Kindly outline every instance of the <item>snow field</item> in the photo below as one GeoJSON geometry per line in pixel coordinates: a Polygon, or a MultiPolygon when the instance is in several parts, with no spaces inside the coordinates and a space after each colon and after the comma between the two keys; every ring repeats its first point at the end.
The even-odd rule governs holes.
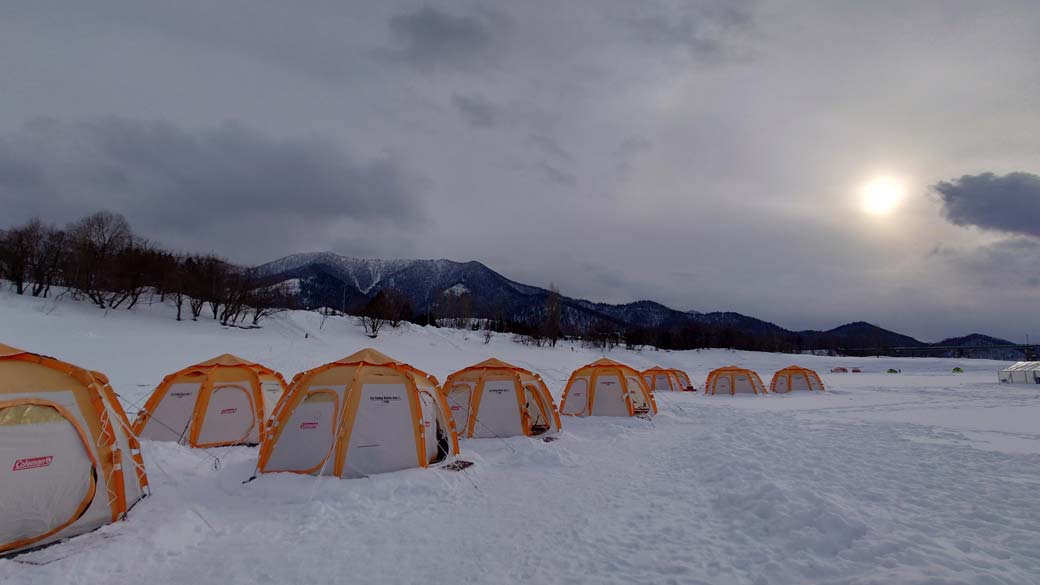
{"type": "MultiPolygon", "coordinates": [[[[996,385],[998,362],[932,359],[822,358],[721,350],[672,352],[614,350],[609,357],[640,368],[656,364],[683,368],[699,387],[712,367],[735,364],[753,368],[768,382],[772,372],[793,362],[818,369],[828,393],[738,397],[658,393],[659,415],[652,420],[564,417],[561,439],[551,443],[525,438],[463,440],[462,457],[477,463],[463,473],[414,469],[352,481],[271,473],[246,484],[256,465],[256,449],[240,447],[204,451],[145,441],[144,454],[153,494],[132,510],[127,520],[44,550],[54,556],[91,542],[89,549],[39,567],[0,559],[0,583],[418,583],[670,583],[773,584],[962,583],[1021,584],[1040,583],[1040,430],[1040,388],[996,385]],[[865,368],[863,374],[828,374],[838,364],[865,368]],[[953,365],[964,367],[966,374],[950,375],[953,365]],[[890,366],[903,369],[900,375],[883,374],[890,366]]],[[[220,353],[232,352],[292,375],[370,345],[444,379],[452,371],[493,356],[539,371],[558,400],[570,371],[601,356],[579,347],[536,348],[517,345],[501,334],[486,346],[478,333],[414,327],[368,339],[352,323],[305,313],[280,314],[258,330],[223,329],[209,321],[175,323],[169,306],[105,313],[82,304],[20,298],[0,292],[0,341],[105,372],[132,413],[165,374],[220,353]]]]}

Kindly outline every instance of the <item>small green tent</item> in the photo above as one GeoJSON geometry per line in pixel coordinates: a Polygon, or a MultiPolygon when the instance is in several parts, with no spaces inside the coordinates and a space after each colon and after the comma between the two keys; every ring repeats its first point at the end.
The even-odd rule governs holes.
{"type": "Polygon", "coordinates": [[[963,369],[960,367],[955,367],[952,369],[952,373],[957,374],[963,373],[963,369]]]}

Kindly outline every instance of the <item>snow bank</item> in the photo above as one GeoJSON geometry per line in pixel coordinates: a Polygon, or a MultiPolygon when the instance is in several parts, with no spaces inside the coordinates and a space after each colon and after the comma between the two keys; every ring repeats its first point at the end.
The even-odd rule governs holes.
{"type": "MultiPolygon", "coordinates": [[[[661,414],[653,420],[565,418],[563,436],[552,444],[526,438],[463,440],[463,457],[478,463],[467,471],[411,470],[352,481],[273,474],[243,485],[256,466],[255,448],[192,450],[166,443],[145,442],[144,453],[154,492],[122,522],[47,549],[52,557],[70,555],[40,567],[0,560],[0,581],[7,583],[417,583],[718,583],[727,584],[886,583],[1036,583],[1040,574],[1040,433],[1040,388],[999,386],[994,373],[1002,363],[969,360],[841,358],[779,355],[721,350],[678,352],[616,350],[609,356],[641,368],[656,364],[685,369],[698,386],[713,367],[734,364],[755,368],[767,382],[774,370],[796,362],[819,370],[828,393],[746,397],[658,394],[661,414]],[[864,374],[828,374],[835,365],[864,368],[864,374]],[[883,374],[890,366],[903,370],[901,375],[883,374]],[[954,364],[967,372],[951,376],[954,364]]],[[[370,345],[443,378],[452,371],[494,355],[540,372],[557,398],[571,370],[601,356],[578,347],[539,348],[517,345],[501,334],[485,345],[479,333],[418,327],[386,332],[371,341],[351,321],[298,312],[277,315],[258,330],[225,329],[210,321],[177,323],[170,308],[158,305],[107,313],[83,304],[21,298],[0,292],[0,341],[106,372],[131,412],[167,373],[226,351],[265,363],[289,376],[370,345]]]]}

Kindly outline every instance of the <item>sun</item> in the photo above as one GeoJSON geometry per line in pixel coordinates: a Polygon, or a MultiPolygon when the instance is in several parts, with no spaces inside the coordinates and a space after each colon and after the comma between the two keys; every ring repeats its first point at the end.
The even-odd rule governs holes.
{"type": "Polygon", "coordinates": [[[862,188],[862,208],[866,213],[877,216],[886,216],[891,214],[898,208],[907,193],[905,187],[901,181],[891,176],[877,176],[868,181],[862,188]]]}

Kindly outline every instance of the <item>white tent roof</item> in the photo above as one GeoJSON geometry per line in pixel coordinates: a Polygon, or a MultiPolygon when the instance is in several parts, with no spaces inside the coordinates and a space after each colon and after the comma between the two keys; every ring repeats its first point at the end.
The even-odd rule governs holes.
{"type": "Polygon", "coordinates": [[[1019,362],[1000,371],[1006,372],[1015,371],[1040,371],[1040,361],[1033,361],[1029,362],[1019,362]]]}

